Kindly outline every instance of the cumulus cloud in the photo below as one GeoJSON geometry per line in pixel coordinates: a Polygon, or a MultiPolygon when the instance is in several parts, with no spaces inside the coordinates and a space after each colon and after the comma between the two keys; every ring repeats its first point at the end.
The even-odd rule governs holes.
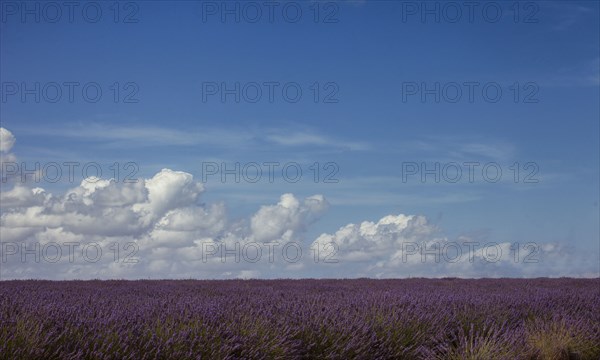
{"type": "Polygon", "coordinates": [[[43,204],[46,199],[47,195],[44,189],[40,188],[31,188],[18,184],[8,191],[0,191],[0,208],[6,208],[4,209],[38,206],[43,204]]]}
{"type": "MultiPolygon", "coordinates": [[[[253,214],[243,219],[229,219],[225,203],[203,204],[204,187],[190,173],[164,169],[150,178],[128,183],[107,179],[89,178],[62,194],[53,194],[39,187],[31,188],[25,184],[17,183],[0,191],[1,279],[22,278],[72,279],[77,278],[171,278],[323,277],[492,276],[526,276],[577,275],[595,273],[598,259],[578,257],[573,251],[554,244],[538,244],[531,262],[524,261],[531,249],[521,249],[518,261],[510,243],[482,244],[465,249],[478,240],[463,238],[452,241],[444,236],[439,228],[420,215],[392,214],[377,220],[345,225],[333,233],[324,233],[312,241],[305,239],[308,228],[325,213],[330,206],[323,194],[300,198],[290,193],[284,194],[272,204],[262,206],[253,214]],[[455,256],[460,247],[463,256],[455,256]]],[[[3,153],[11,149],[14,138],[10,132],[2,128],[3,153]]]]}
{"type": "Polygon", "coordinates": [[[264,206],[246,220],[232,220],[228,218],[226,206],[222,203],[203,205],[200,200],[205,188],[189,173],[164,169],[150,178],[128,183],[119,182],[112,179],[87,178],[63,194],[55,195],[41,188],[31,188],[21,182],[0,192],[0,233],[2,240],[2,278],[83,278],[98,277],[102,278],[121,277],[131,278],[148,277],[245,277],[263,274],[274,264],[268,262],[263,266],[240,262],[240,252],[250,243],[257,244],[267,241],[300,241],[308,226],[322,215],[329,204],[321,194],[300,199],[291,194],[283,194],[277,204],[264,206]],[[229,261],[223,262],[220,255],[221,246],[225,254],[229,251],[229,261]],[[231,255],[231,251],[237,249],[238,253],[231,255]],[[210,260],[205,254],[211,251],[210,260]]]}
{"type": "Polygon", "coordinates": [[[4,128],[0,127],[0,181],[5,182],[14,176],[7,174],[6,167],[9,165],[6,163],[11,163],[16,161],[16,157],[11,153],[9,153],[13,146],[16,140],[12,133],[8,130],[4,128]]]}
{"type": "Polygon", "coordinates": [[[360,224],[349,224],[342,227],[334,234],[323,234],[314,241],[313,246],[319,248],[321,252],[326,252],[330,245],[334,244],[336,248],[341,249],[340,256],[342,261],[361,262],[378,262],[393,256],[404,243],[410,242],[414,243],[434,239],[436,230],[434,226],[428,224],[426,218],[422,216],[406,215],[401,214],[385,216],[377,222],[364,221],[360,224]]]}
{"type": "Polygon", "coordinates": [[[272,241],[284,237],[290,239],[294,238],[297,232],[305,230],[305,226],[310,224],[328,208],[328,203],[322,195],[317,195],[306,198],[302,203],[291,194],[288,193],[281,196],[280,200],[277,205],[264,206],[251,218],[251,228],[254,238],[258,241],[272,241]]]}
{"type": "Polygon", "coordinates": [[[11,132],[4,128],[0,127],[0,152],[9,152],[13,146],[15,142],[15,138],[11,132]]]}
{"type": "Polygon", "coordinates": [[[343,277],[345,273],[360,277],[390,278],[405,277],[518,277],[579,276],[597,273],[597,255],[582,255],[560,244],[544,243],[527,243],[491,242],[480,239],[461,236],[456,239],[449,239],[441,234],[441,230],[428,222],[427,218],[419,215],[387,215],[376,222],[365,221],[360,224],[347,224],[332,234],[322,234],[313,242],[312,247],[318,249],[319,253],[328,255],[335,254],[339,261],[332,265],[329,273],[337,277],[343,277]]]}

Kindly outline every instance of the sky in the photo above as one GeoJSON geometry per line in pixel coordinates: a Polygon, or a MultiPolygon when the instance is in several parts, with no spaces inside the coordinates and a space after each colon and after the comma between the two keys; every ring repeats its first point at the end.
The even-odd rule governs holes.
{"type": "Polygon", "coordinates": [[[25,2],[2,1],[0,11],[0,186],[0,279],[163,278],[499,277],[596,277],[600,275],[600,41],[598,1],[470,2],[368,1],[303,1],[267,2],[213,1],[25,2]]]}

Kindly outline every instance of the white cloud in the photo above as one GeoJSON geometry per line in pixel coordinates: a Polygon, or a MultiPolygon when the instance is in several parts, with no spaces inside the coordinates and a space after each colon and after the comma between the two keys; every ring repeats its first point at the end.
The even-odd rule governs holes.
{"type": "Polygon", "coordinates": [[[471,261],[467,255],[456,261],[422,261],[422,256],[405,244],[414,244],[427,249],[436,244],[443,247],[453,243],[423,216],[397,214],[385,216],[378,220],[345,225],[332,234],[323,234],[311,242],[304,239],[307,229],[326,212],[330,203],[320,194],[301,199],[290,193],[283,194],[276,203],[262,206],[251,217],[229,220],[225,203],[204,204],[200,202],[205,188],[188,173],[164,169],[151,177],[134,183],[123,183],[112,180],[89,178],[59,196],[38,188],[31,188],[18,183],[9,189],[3,187],[0,193],[0,223],[2,278],[42,278],[61,279],[84,278],[206,278],[293,277],[344,277],[469,276],[549,276],[590,274],[595,272],[598,258],[578,256],[574,251],[555,244],[540,244],[535,263],[516,262],[510,252],[510,244],[503,243],[493,247],[503,252],[501,259],[492,263],[484,261],[489,256],[483,243],[474,250],[471,261]],[[56,262],[50,261],[62,251],[62,257],[56,262]],[[73,251],[65,243],[78,243],[73,251]],[[253,262],[254,256],[261,254],[260,261],[253,262]]]}
{"type": "MultiPolygon", "coordinates": [[[[206,205],[199,203],[205,187],[188,173],[164,169],[151,177],[134,183],[124,183],[106,179],[88,178],[62,195],[54,195],[40,188],[31,188],[19,183],[9,189],[3,187],[1,193],[0,229],[2,241],[18,248],[18,254],[9,256],[13,248],[2,248],[9,262],[3,263],[2,278],[39,277],[45,278],[138,277],[256,277],[268,270],[272,264],[254,266],[233,261],[222,263],[218,253],[207,262],[202,262],[204,246],[210,244],[231,249],[253,242],[272,240],[296,241],[311,223],[319,217],[327,207],[327,202],[321,194],[299,199],[291,194],[284,194],[278,204],[262,206],[253,217],[236,221],[228,219],[225,204],[219,203],[206,205]],[[44,246],[54,243],[59,244],[64,256],[59,262],[41,261],[32,253],[26,256],[27,261],[22,263],[20,253],[42,247],[37,253],[38,257],[45,254],[44,246]],[[75,260],[70,263],[65,242],[78,242],[75,260]],[[85,251],[95,254],[98,246],[103,256],[96,262],[82,256],[85,251]],[[125,259],[138,262],[123,263],[125,259]],[[121,261],[115,264],[114,257],[121,261]]],[[[50,260],[56,251],[55,247],[50,246],[50,260]]]]}
{"type": "Polygon", "coordinates": [[[100,142],[106,147],[127,148],[157,146],[210,146],[214,148],[229,148],[229,144],[235,143],[237,148],[255,148],[264,146],[265,139],[271,146],[287,147],[314,146],[330,149],[359,150],[368,150],[370,145],[364,142],[343,140],[322,134],[310,129],[297,129],[294,125],[278,128],[262,127],[250,129],[246,128],[231,128],[205,127],[186,130],[181,130],[148,125],[143,127],[135,126],[117,126],[100,123],[93,123],[65,128],[51,128],[37,127],[33,129],[23,129],[24,132],[35,135],[52,135],[57,137],[83,139],[100,142]]]}
{"type": "Polygon", "coordinates": [[[532,243],[514,244],[506,242],[498,243],[485,241],[481,239],[461,237],[455,240],[451,240],[442,235],[439,229],[429,223],[424,216],[400,215],[387,215],[376,222],[366,222],[345,225],[333,234],[323,234],[314,241],[312,247],[319,249],[319,253],[325,256],[335,253],[338,261],[328,273],[333,277],[361,276],[382,278],[411,277],[536,277],[581,276],[597,271],[598,255],[576,253],[575,251],[559,244],[538,244],[532,243]]]}
{"type": "Polygon", "coordinates": [[[313,146],[332,147],[353,150],[365,150],[369,149],[368,144],[361,142],[356,142],[342,141],[335,139],[326,136],[308,132],[287,131],[285,132],[278,132],[272,133],[266,136],[268,140],[276,144],[286,146],[313,146]]]}
{"type": "Polygon", "coordinates": [[[277,205],[264,206],[251,218],[251,228],[254,238],[258,241],[267,242],[282,238],[287,233],[287,238],[293,238],[295,233],[299,231],[303,231],[305,226],[312,222],[328,208],[328,202],[320,195],[316,195],[308,198],[302,203],[291,194],[284,194],[277,205]]]}
{"type": "Polygon", "coordinates": [[[4,128],[0,127],[0,152],[9,152],[13,146],[15,142],[15,138],[11,132],[4,128]]]}
{"type": "Polygon", "coordinates": [[[12,208],[29,207],[37,205],[42,205],[46,199],[47,194],[42,188],[34,188],[32,189],[19,184],[18,184],[10,190],[0,192],[0,208],[12,208]]]}
{"type": "Polygon", "coordinates": [[[6,163],[16,162],[16,158],[13,154],[9,153],[13,146],[16,140],[13,134],[8,130],[4,128],[0,127],[0,181],[4,182],[9,179],[13,178],[14,176],[11,171],[7,168],[9,164],[6,163]]]}
{"type": "Polygon", "coordinates": [[[152,178],[145,181],[145,185],[148,192],[148,197],[145,202],[134,205],[133,210],[140,213],[146,218],[145,222],[155,221],[171,209],[189,206],[197,202],[200,195],[204,190],[203,185],[194,181],[191,174],[179,171],[173,171],[169,169],[163,169],[152,178]]]}

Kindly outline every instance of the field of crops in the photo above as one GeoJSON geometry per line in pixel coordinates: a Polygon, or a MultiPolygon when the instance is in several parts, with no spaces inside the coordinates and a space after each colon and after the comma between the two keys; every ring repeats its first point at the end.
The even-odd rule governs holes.
{"type": "Polygon", "coordinates": [[[0,358],[5,359],[359,359],[600,359],[600,279],[505,279],[489,280],[431,279],[377,280],[359,279],[355,280],[337,280],[111,281],[52,282],[46,281],[0,281],[0,358]]]}

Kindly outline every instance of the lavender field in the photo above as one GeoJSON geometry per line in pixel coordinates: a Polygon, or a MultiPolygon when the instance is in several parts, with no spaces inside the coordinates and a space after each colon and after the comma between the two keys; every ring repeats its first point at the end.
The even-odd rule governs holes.
{"type": "Polygon", "coordinates": [[[479,280],[439,279],[359,280],[237,280],[217,281],[175,280],[155,281],[8,281],[0,282],[0,359],[372,359],[600,359],[600,279],[485,279],[479,280]]]}

